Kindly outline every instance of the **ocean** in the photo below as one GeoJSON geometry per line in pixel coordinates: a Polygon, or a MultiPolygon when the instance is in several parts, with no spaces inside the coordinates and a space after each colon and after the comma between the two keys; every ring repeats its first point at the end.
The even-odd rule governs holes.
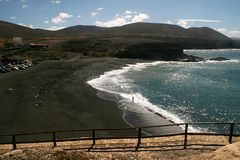
{"type": "MultiPolygon", "coordinates": [[[[133,126],[150,125],[161,125],[161,121],[159,121],[155,118],[149,112],[159,115],[175,123],[190,122],[240,122],[240,50],[234,49],[224,49],[222,50],[185,50],[184,52],[189,55],[193,55],[206,58],[223,57],[230,59],[225,61],[184,62],[162,61],[132,64],[117,70],[113,70],[105,73],[97,78],[87,81],[91,86],[101,91],[113,94],[118,96],[117,101],[119,108],[123,110],[123,118],[128,124],[133,126]]],[[[189,128],[193,131],[204,131],[227,132],[228,126],[218,126],[194,125],[189,128]]]]}

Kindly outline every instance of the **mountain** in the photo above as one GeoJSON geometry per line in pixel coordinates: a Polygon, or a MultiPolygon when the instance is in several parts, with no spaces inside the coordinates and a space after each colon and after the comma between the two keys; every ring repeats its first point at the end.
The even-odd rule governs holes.
{"type": "Polygon", "coordinates": [[[57,31],[56,32],[61,35],[70,35],[85,34],[90,34],[103,33],[107,31],[108,29],[109,28],[104,28],[95,26],[91,26],[79,25],[75,25],[77,26],[66,27],[68,28],[61,29],[57,31]]]}
{"type": "Polygon", "coordinates": [[[233,40],[221,33],[217,32],[217,31],[207,27],[203,27],[199,28],[194,27],[186,29],[181,27],[177,25],[164,24],[150,23],[134,23],[118,27],[105,28],[93,26],[85,26],[79,25],[70,27],[57,31],[58,35],[67,35],[90,34],[90,35],[94,34],[99,35],[103,34],[111,37],[140,38],[149,39],[153,39],[164,42],[169,43],[175,43],[179,44],[184,48],[224,48],[233,47],[233,40]]]}
{"type": "Polygon", "coordinates": [[[19,25],[3,21],[0,20],[0,37],[3,38],[11,38],[16,36],[19,37],[24,37],[26,39],[30,39],[38,37],[44,37],[53,35],[54,32],[40,29],[34,29],[19,25]]]}
{"type": "Polygon", "coordinates": [[[151,35],[163,37],[176,38],[197,38],[202,39],[223,40],[231,40],[231,39],[224,35],[218,32],[217,31],[207,27],[203,27],[199,28],[194,27],[186,29],[181,27],[177,25],[164,24],[152,23],[132,23],[134,24],[130,24],[118,27],[105,28],[93,26],[86,26],[80,25],[69,27],[58,31],[56,32],[63,33],[71,34],[92,33],[96,33],[117,34],[136,34],[151,35]]]}
{"type": "Polygon", "coordinates": [[[125,25],[124,26],[107,28],[94,26],[89,26],[79,25],[66,28],[56,31],[50,31],[39,29],[33,29],[18,25],[2,21],[0,21],[0,37],[9,37],[20,36],[25,39],[38,38],[50,37],[59,36],[84,35],[106,35],[114,38],[118,37],[131,38],[135,38],[152,39],[168,43],[175,43],[179,44],[184,48],[222,48],[233,47],[232,39],[210,28],[206,27],[196,28],[197,27],[185,29],[177,25],[164,24],[150,23],[136,23],[125,25]]]}

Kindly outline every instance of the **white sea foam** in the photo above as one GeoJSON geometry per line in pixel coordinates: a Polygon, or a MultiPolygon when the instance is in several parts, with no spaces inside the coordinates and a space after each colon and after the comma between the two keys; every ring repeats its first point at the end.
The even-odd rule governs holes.
{"type": "MultiPolygon", "coordinates": [[[[173,62],[159,61],[155,61],[157,62],[147,63],[143,63],[131,64],[127,66],[120,69],[110,71],[106,72],[102,75],[101,75],[97,78],[88,81],[87,83],[91,85],[93,87],[101,91],[102,91],[115,94],[119,94],[122,98],[119,102],[119,107],[125,111],[130,111],[138,113],[141,112],[141,113],[150,111],[161,115],[167,119],[172,121],[175,123],[184,123],[184,122],[179,116],[161,108],[163,107],[159,105],[158,106],[154,105],[146,98],[141,94],[136,92],[132,92],[131,88],[133,84],[131,79],[127,79],[124,75],[124,73],[139,70],[141,70],[149,66],[152,66],[164,64],[178,64],[187,63],[185,62],[173,62]],[[133,101],[133,96],[134,98],[134,105],[126,105],[133,101]],[[141,106],[141,108],[137,108],[133,106],[141,106]]],[[[190,126],[190,131],[198,131],[200,130],[195,128],[191,127],[190,126]]]]}

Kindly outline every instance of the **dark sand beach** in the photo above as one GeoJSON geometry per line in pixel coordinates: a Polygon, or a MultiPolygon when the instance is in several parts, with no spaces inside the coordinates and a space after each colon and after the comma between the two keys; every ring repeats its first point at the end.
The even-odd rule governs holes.
{"type": "MultiPolygon", "coordinates": [[[[82,129],[105,128],[125,128],[131,126],[137,127],[167,124],[173,123],[156,114],[133,103],[127,104],[138,110],[144,110],[143,114],[121,110],[117,105],[118,99],[118,95],[111,94],[98,91],[86,83],[89,79],[96,77],[107,71],[118,69],[127,64],[142,62],[139,60],[135,60],[111,58],[97,58],[81,59],[75,58],[71,60],[53,61],[46,61],[32,67],[32,68],[22,71],[9,73],[0,75],[0,95],[1,99],[0,104],[0,134],[6,134],[29,133],[51,131],[60,131],[82,129]]],[[[143,129],[144,132],[152,134],[161,134],[181,132],[181,129],[177,127],[169,127],[167,128],[161,128],[143,129]]],[[[106,135],[116,134],[109,131],[100,134],[106,135]]],[[[122,135],[126,133],[118,133],[122,135]]]]}
{"type": "Polygon", "coordinates": [[[137,60],[132,60],[108,58],[94,58],[90,59],[79,59],[72,61],[45,61],[26,70],[4,74],[0,74],[0,133],[3,134],[26,133],[45,131],[80,129],[103,128],[110,128],[129,127],[122,119],[122,111],[117,107],[116,103],[102,99],[97,96],[96,97],[97,91],[87,84],[86,85],[86,80],[92,77],[102,74],[106,71],[119,68],[129,63],[133,63],[137,60]]]}

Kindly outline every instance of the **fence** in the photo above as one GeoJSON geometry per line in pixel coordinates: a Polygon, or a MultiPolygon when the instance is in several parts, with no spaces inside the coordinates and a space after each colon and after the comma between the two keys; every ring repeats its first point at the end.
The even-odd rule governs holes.
{"type": "Polygon", "coordinates": [[[126,128],[104,129],[90,129],[80,130],[58,131],[47,132],[29,133],[9,135],[0,135],[0,139],[5,137],[11,141],[5,142],[0,141],[0,144],[12,144],[12,148],[13,150],[17,149],[17,144],[26,143],[53,142],[53,147],[57,147],[57,142],[69,141],[90,140],[92,141],[92,145],[89,149],[93,148],[96,143],[96,140],[113,139],[136,139],[137,141],[135,149],[136,151],[141,147],[141,143],[142,139],[147,138],[159,137],[163,137],[178,136],[183,135],[184,137],[183,145],[183,149],[187,149],[188,145],[188,136],[191,135],[197,135],[202,136],[200,135],[209,136],[226,136],[228,137],[228,141],[231,145],[234,136],[235,137],[240,137],[239,130],[236,129],[239,124],[240,126],[240,123],[228,123],[208,122],[200,122],[196,123],[182,123],[165,125],[151,126],[126,128]],[[228,128],[226,129],[227,133],[211,132],[192,132],[189,130],[189,126],[193,126],[195,125],[210,125],[219,126],[223,125],[228,128]],[[182,131],[178,133],[165,134],[157,133],[159,134],[149,135],[144,133],[144,130],[151,128],[177,127],[180,127],[181,125],[182,131]],[[103,131],[107,132],[112,131],[118,131],[116,132],[125,131],[134,131],[136,135],[126,136],[121,135],[119,136],[96,136],[96,133],[100,132],[104,132],[103,131]],[[47,134],[51,135],[51,139],[46,140],[22,141],[17,141],[17,137],[24,136],[45,135],[43,134],[47,134]],[[81,137],[75,138],[74,136],[70,136],[63,138],[58,137],[58,134],[65,133],[72,133],[74,132],[87,132],[91,133],[91,136],[87,137],[81,137]]]}

